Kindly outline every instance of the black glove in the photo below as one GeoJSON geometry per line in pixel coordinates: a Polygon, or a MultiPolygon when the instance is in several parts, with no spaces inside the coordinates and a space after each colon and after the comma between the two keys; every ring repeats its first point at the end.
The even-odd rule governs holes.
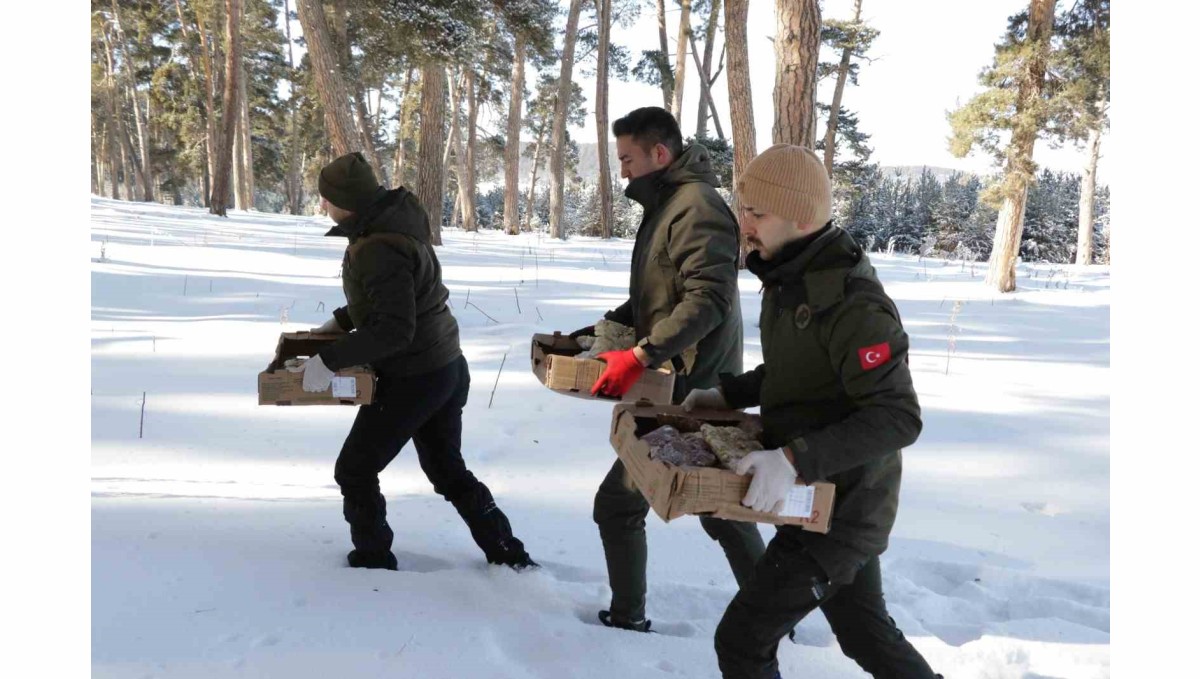
{"type": "Polygon", "coordinates": [[[591,325],[577,330],[569,334],[570,339],[577,339],[582,336],[595,336],[595,325],[591,325]]]}

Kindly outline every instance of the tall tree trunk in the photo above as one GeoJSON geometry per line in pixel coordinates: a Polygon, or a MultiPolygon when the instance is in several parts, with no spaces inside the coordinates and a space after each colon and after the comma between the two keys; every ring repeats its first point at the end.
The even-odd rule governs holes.
{"type": "MultiPolygon", "coordinates": [[[[450,92],[450,122],[449,133],[446,139],[442,158],[443,174],[442,195],[446,195],[452,151],[454,151],[459,137],[459,120],[462,79],[456,77],[452,69],[444,71],[443,77],[447,79],[450,92]]],[[[461,158],[461,152],[455,158],[456,167],[461,158]]]]}
{"type": "Polygon", "coordinates": [[[464,176],[460,186],[463,197],[462,215],[463,219],[463,228],[467,231],[477,231],[478,227],[475,200],[477,134],[478,112],[477,95],[475,73],[472,67],[467,65],[467,84],[468,112],[464,176]]]}
{"type": "Polygon", "coordinates": [[[106,50],[106,76],[107,92],[110,109],[112,128],[120,156],[120,163],[116,166],[119,171],[124,190],[125,200],[131,201],[135,199],[133,193],[130,166],[130,160],[133,155],[132,146],[127,134],[123,116],[121,91],[116,78],[112,46],[106,30],[102,34],[106,50]]]}
{"type": "Polygon", "coordinates": [[[121,172],[121,166],[119,144],[116,139],[115,123],[110,120],[107,127],[110,182],[111,182],[111,198],[115,200],[120,200],[119,189],[119,175],[121,172]]]}
{"type": "Polygon", "coordinates": [[[375,137],[374,128],[369,118],[362,81],[353,71],[353,59],[348,30],[348,12],[345,0],[333,0],[332,14],[333,18],[333,30],[337,45],[342,77],[352,98],[351,106],[356,127],[364,155],[376,171],[379,180],[384,186],[388,185],[386,168],[377,152],[374,141],[375,137]]]}
{"type": "Polygon", "coordinates": [[[214,61],[216,57],[216,45],[211,47],[207,35],[207,21],[200,11],[200,5],[195,5],[197,34],[199,38],[201,51],[200,59],[205,78],[204,87],[206,105],[204,117],[205,127],[205,153],[206,159],[204,184],[205,188],[204,197],[205,206],[211,208],[211,184],[215,179],[218,150],[218,137],[216,109],[216,96],[219,80],[214,61]]]}
{"type": "MultiPolygon", "coordinates": [[[[713,66],[713,54],[718,23],[722,8],[721,0],[712,0],[705,31],[705,42],[702,66],[698,66],[698,77],[701,81],[703,91],[707,92],[711,88],[712,82],[710,76],[713,66]]],[[[707,137],[707,121],[709,116],[710,106],[715,119],[715,106],[711,106],[711,94],[702,97],[698,104],[696,138],[707,137]]],[[[695,54],[695,43],[693,39],[691,43],[693,54],[695,54]]]]}
{"type": "Polygon", "coordinates": [[[1027,38],[1032,48],[1018,88],[1014,128],[1008,149],[1004,180],[1002,185],[1003,203],[999,213],[993,247],[985,283],[1001,292],[1010,292],[1016,289],[1016,262],[1019,252],[1029,182],[1036,169],[1032,159],[1034,147],[1042,122],[1034,113],[1043,90],[1053,22],[1055,0],[1031,0],[1027,38]]]}
{"type": "Polygon", "coordinates": [[[246,71],[244,63],[239,73],[238,90],[238,121],[235,142],[234,160],[235,178],[235,207],[240,210],[249,210],[253,208],[254,183],[253,176],[253,159],[246,80],[246,71]]]}
{"type": "MultiPolygon", "coordinates": [[[[747,13],[749,0],[725,0],[725,25],[729,71],[727,79],[733,149],[733,181],[736,188],[738,179],[756,154],[756,138],[749,69],[747,41],[747,13]]],[[[737,215],[737,195],[734,191],[734,210],[737,215]]]]}
{"type": "Polygon", "coordinates": [[[233,137],[231,171],[231,185],[234,209],[245,210],[244,171],[243,131],[240,100],[236,105],[237,111],[233,137]]]}
{"type": "Polygon", "coordinates": [[[566,231],[562,222],[564,210],[563,199],[565,179],[564,170],[566,155],[566,124],[570,101],[575,48],[581,4],[581,0],[571,0],[568,15],[561,63],[557,97],[553,122],[551,166],[550,217],[550,229],[551,237],[565,239],[566,231]]]}
{"type": "Polygon", "coordinates": [[[536,182],[544,141],[545,131],[543,126],[535,143],[530,184],[527,202],[527,208],[525,226],[525,231],[530,231],[532,228],[532,219],[535,212],[536,182]]]}
{"type": "Polygon", "coordinates": [[[682,126],[682,106],[685,82],[688,47],[691,34],[691,10],[692,0],[681,0],[681,12],[676,51],[672,111],[678,123],[682,126]]]}
{"type": "MultiPolygon", "coordinates": [[[[174,0],[177,16],[186,46],[185,52],[193,77],[199,80],[200,74],[206,72],[198,63],[196,52],[191,42],[189,23],[185,17],[181,0],[174,0]]],[[[204,107],[199,111],[201,132],[205,136],[201,146],[203,155],[201,171],[203,202],[207,205],[209,193],[208,178],[208,168],[209,156],[208,137],[210,109],[204,107]]],[[[207,91],[209,83],[202,81],[198,84],[207,91]]],[[[290,51],[290,30],[289,32],[289,55],[290,51]]],[[[287,15],[285,3],[285,16],[287,15]]]]}
{"type": "Polygon", "coordinates": [[[362,143],[351,114],[347,92],[338,63],[336,53],[320,0],[297,0],[297,6],[319,95],[324,113],[326,127],[335,156],[339,156],[361,149],[362,143]]]}
{"type": "Polygon", "coordinates": [[[669,49],[666,28],[666,21],[665,0],[657,0],[657,8],[658,30],[662,60],[660,64],[660,76],[663,99],[663,108],[669,111],[672,105],[673,87],[673,75],[669,66],[669,49]]]}
{"type": "Polygon", "coordinates": [[[204,142],[204,156],[201,167],[202,191],[202,206],[206,208],[210,207],[211,187],[211,176],[209,172],[210,160],[211,154],[208,149],[207,137],[204,142]]]}
{"type": "Polygon", "coordinates": [[[242,11],[242,0],[226,0],[226,25],[225,42],[226,46],[225,83],[222,107],[222,120],[217,171],[214,177],[210,213],[222,216],[226,216],[230,190],[229,184],[233,150],[233,137],[235,133],[238,115],[238,82],[240,78],[242,54],[242,37],[240,27],[240,22],[242,11]]]}
{"type": "Polygon", "coordinates": [[[121,176],[125,191],[126,200],[133,201],[129,168],[129,160],[133,155],[132,147],[125,129],[121,90],[115,71],[114,50],[106,29],[102,33],[105,48],[106,60],[106,81],[108,98],[114,133],[120,146],[121,163],[120,164],[121,176]]]}
{"type": "Polygon", "coordinates": [[[120,147],[121,186],[125,201],[136,201],[135,192],[134,172],[130,170],[130,164],[129,156],[131,152],[131,146],[123,129],[120,147]]]}
{"type": "MultiPolygon", "coordinates": [[[[848,75],[852,53],[852,49],[848,45],[843,50],[837,73],[837,78],[824,140],[824,164],[827,172],[832,178],[836,147],[836,133],[839,121],[844,88],[848,75]]],[[[855,0],[854,24],[858,24],[861,19],[862,0],[855,0]]]]}
{"type": "Polygon", "coordinates": [[[443,182],[443,165],[440,154],[442,150],[446,109],[445,98],[445,73],[441,64],[430,63],[423,65],[421,76],[422,86],[419,147],[417,165],[418,170],[416,195],[429,216],[432,243],[441,246],[441,233],[443,182]]]}
{"type": "MultiPolygon", "coordinates": [[[[453,172],[455,183],[455,195],[452,205],[451,227],[461,227],[460,219],[463,213],[465,167],[461,125],[457,123],[459,109],[457,105],[452,105],[455,122],[451,126],[450,137],[447,150],[447,177],[453,172]],[[449,151],[453,151],[453,159],[451,163],[449,151]]],[[[465,82],[465,75],[460,79],[465,82]]],[[[465,95],[465,91],[463,91],[460,97],[465,95]]]]}
{"type": "Polygon", "coordinates": [[[405,153],[405,142],[407,138],[406,130],[410,112],[407,106],[415,69],[410,66],[407,70],[397,109],[397,122],[395,138],[396,144],[392,176],[394,184],[398,186],[403,185],[405,153]]]}
{"type": "MultiPolygon", "coordinates": [[[[132,106],[134,110],[135,127],[137,132],[140,156],[138,165],[139,171],[139,181],[142,193],[142,201],[153,202],[155,198],[154,179],[148,127],[149,113],[149,101],[147,96],[147,107],[144,117],[141,110],[136,89],[131,87],[129,93],[132,106]]],[[[129,78],[132,83],[133,77],[131,73],[129,78]]]]}
{"type": "Polygon", "coordinates": [[[102,195],[103,173],[104,136],[101,123],[98,119],[93,108],[91,119],[91,191],[92,195],[102,195]]]}
{"type": "Polygon", "coordinates": [[[512,71],[504,158],[505,168],[505,189],[504,218],[505,232],[510,235],[517,235],[520,230],[519,203],[519,178],[521,113],[524,94],[524,80],[526,41],[523,35],[517,34],[514,38],[514,59],[512,71]]]}
{"type": "Polygon", "coordinates": [[[246,210],[252,210],[254,206],[255,183],[254,176],[252,130],[248,94],[247,70],[244,59],[239,80],[239,96],[241,107],[243,143],[243,158],[245,174],[244,186],[246,210]]]}
{"type": "Polygon", "coordinates": [[[784,143],[814,148],[816,112],[815,104],[816,76],[820,44],[821,20],[818,0],[776,0],[777,22],[777,33],[775,41],[776,77],[774,90],[775,122],[772,133],[773,144],[784,143]]]}
{"type": "Polygon", "coordinates": [[[596,112],[597,149],[599,166],[598,190],[600,199],[600,234],[603,239],[611,238],[613,234],[613,204],[612,181],[609,160],[608,84],[609,48],[611,26],[612,0],[596,0],[599,36],[597,73],[596,112]]]}
{"type": "Polygon", "coordinates": [[[455,191],[455,199],[452,204],[452,212],[449,224],[453,229],[461,226],[459,222],[462,208],[463,195],[463,191],[461,182],[456,174],[455,191]]]}
{"type": "Polygon", "coordinates": [[[298,119],[296,85],[296,67],[294,58],[292,37],[290,29],[290,0],[284,0],[284,16],[285,32],[288,48],[289,80],[290,84],[288,106],[289,113],[290,135],[288,146],[285,185],[289,212],[294,215],[299,215],[302,209],[303,193],[299,164],[300,142],[298,131],[298,119]]]}
{"type": "MultiPolygon", "coordinates": [[[[695,48],[694,37],[688,36],[691,44],[693,57],[698,70],[698,79],[701,85],[701,92],[700,103],[702,111],[711,110],[712,116],[719,139],[724,139],[724,134],[711,92],[711,85],[707,70],[701,63],[695,48]]],[[[707,136],[706,125],[698,125],[697,137],[707,136]]],[[[707,115],[702,112],[702,116],[707,115]]]]}
{"type": "Polygon", "coordinates": [[[362,144],[367,156],[373,167],[377,169],[379,182],[385,187],[390,185],[387,173],[387,168],[378,152],[374,141],[375,137],[375,130],[367,111],[366,98],[360,81],[355,78],[353,87],[354,97],[354,107],[357,114],[363,140],[362,144]]]}
{"type": "MultiPolygon", "coordinates": [[[[132,61],[127,39],[122,28],[117,0],[112,0],[113,20],[118,42],[123,54],[123,64],[121,72],[124,77],[126,89],[132,105],[135,128],[139,143],[140,159],[131,154],[131,160],[134,164],[138,183],[141,188],[142,200],[149,202],[154,200],[153,175],[151,166],[149,138],[142,112],[138,99],[132,61]]],[[[147,108],[149,106],[147,94],[147,108]]]]}
{"type": "Polygon", "coordinates": [[[1076,260],[1076,265],[1089,265],[1093,263],[1094,204],[1096,183],[1096,173],[1099,157],[1101,130],[1099,125],[1089,130],[1088,145],[1088,161],[1083,173],[1079,206],[1078,231],[1078,242],[1076,260]]]}

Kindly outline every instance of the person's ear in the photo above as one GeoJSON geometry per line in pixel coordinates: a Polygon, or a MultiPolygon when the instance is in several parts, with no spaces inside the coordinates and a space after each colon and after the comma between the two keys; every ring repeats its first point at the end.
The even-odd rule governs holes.
{"type": "Polygon", "coordinates": [[[658,165],[668,165],[671,159],[670,156],[670,150],[662,143],[655,144],[655,159],[658,165]]]}

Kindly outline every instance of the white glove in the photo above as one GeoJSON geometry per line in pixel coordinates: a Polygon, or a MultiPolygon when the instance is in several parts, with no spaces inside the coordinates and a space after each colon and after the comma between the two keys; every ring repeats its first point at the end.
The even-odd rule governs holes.
{"type": "Polygon", "coordinates": [[[694,389],[689,392],[682,403],[682,406],[685,411],[690,412],[697,408],[708,409],[726,410],[730,408],[719,387],[704,389],[694,389]]]}
{"type": "Polygon", "coordinates": [[[326,367],[319,355],[315,355],[300,365],[287,365],[286,369],[290,372],[296,373],[303,372],[302,388],[307,392],[321,392],[329,389],[333,377],[335,373],[326,367]]]}
{"type": "Polygon", "coordinates": [[[754,451],[745,456],[736,465],[735,470],[740,476],[752,471],[752,480],[747,493],[743,499],[742,504],[756,511],[778,514],[783,508],[788,493],[796,481],[798,474],[781,449],[754,451]]]}
{"type": "Polygon", "coordinates": [[[309,330],[314,334],[345,334],[346,332],[339,324],[336,318],[331,317],[330,319],[320,326],[309,330]]]}

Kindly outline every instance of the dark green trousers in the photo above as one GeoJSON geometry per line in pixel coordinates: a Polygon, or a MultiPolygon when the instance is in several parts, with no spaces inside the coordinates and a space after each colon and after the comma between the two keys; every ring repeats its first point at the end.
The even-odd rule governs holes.
{"type": "MultiPolygon", "coordinates": [[[[601,484],[595,496],[593,518],[598,526],[605,553],[612,597],[610,612],[618,620],[637,621],[645,619],[647,550],[645,522],[650,506],[640,492],[626,483],[626,471],[622,462],[617,460],[601,484]]],[[[739,587],[749,580],[759,559],[765,551],[765,545],[755,523],[700,517],[701,524],[707,534],[723,548],[739,587]]]]}

